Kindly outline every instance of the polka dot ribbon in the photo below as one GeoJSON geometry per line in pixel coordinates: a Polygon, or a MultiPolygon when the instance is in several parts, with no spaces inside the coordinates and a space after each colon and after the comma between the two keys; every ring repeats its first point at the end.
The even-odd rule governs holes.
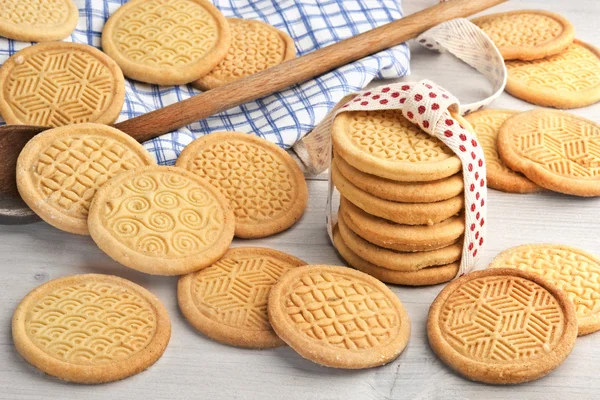
{"type": "MultiPolygon", "coordinates": [[[[464,181],[465,213],[465,237],[461,263],[457,277],[461,276],[473,269],[482,251],[485,240],[487,197],[486,168],[483,150],[474,135],[466,129],[451,115],[450,111],[458,111],[459,101],[443,88],[428,80],[415,83],[400,83],[385,85],[358,93],[352,100],[341,107],[337,112],[388,110],[397,109],[402,111],[403,116],[429,134],[437,138],[449,147],[461,161],[464,181]]],[[[331,239],[334,221],[332,207],[333,186],[330,178],[330,194],[328,198],[328,216],[327,220],[328,230],[331,239]]]]}

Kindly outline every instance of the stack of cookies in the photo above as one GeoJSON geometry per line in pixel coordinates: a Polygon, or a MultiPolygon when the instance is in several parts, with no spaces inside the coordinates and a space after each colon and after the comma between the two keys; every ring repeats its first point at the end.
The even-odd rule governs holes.
{"type": "MultiPolygon", "coordinates": [[[[341,196],[337,226],[334,230],[334,242],[342,257],[352,266],[385,282],[408,285],[429,285],[449,281],[456,275],[460,263],[465,225],[463,216],[464,204],[463,192],[464,186],[460,161],[447,146],[404,118],[400,110],[343,112],[336,117],[332,126],[333,156],[331,168],[332,179],[341,196]]],[[[467,122],[458,117],[460,123],[468,126],[467,122]]]]}

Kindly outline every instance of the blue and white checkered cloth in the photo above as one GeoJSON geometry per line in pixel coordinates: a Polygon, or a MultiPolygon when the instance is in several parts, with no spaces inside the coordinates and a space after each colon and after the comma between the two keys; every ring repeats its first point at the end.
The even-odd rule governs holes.
{"type": "MultiPolygon", "coordinates": [[[[173,164],[182,149],[194,139],[209,132],[225,130],[252,132],[285,148],[289,148],[311,130],[344,95],[363,89],[373,78],[394,78],[406,75],[409,69],[409,49],[403,44],[337,69],[318,78],[250,103],[229,110],[150,141],[144,144],[160,164],[173,164]]],[[[225,16],[262,20],[288,33],[294,40],[298,55],[302,55],[341,40],[403,17],[399,0],[212,0],[225,16]]],[[[195,95],[199,92],[190,86],[161,87],[126,80],[126,99],[119,121],[137,116],[195,95]]],[[[89,44],[100,48],[102,31],[105,21],[127,0],[74,0],[79,9],[79,22],[76,30],[67,41],[89,44]]],[[[0,62],[4,62],[10,55],[31,44],[0,38],[0,62]]]]}

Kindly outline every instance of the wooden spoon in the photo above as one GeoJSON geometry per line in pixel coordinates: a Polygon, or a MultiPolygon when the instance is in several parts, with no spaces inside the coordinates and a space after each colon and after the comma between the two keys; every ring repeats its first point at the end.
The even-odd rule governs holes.
{"type": "MultiPolygon", "coordinates": [[[[399,44],[442,22],[452,19],[466,17],[501,3],[507,0],[450,0],[390,23],[315,51],[253,75],[238,80],[160,109],[116,124],[115,127],[143,142],[210,116],[252,100],[258,99],[288,87],[308,80],[334,69],[372,54],[399,44]]],[[[38,133],[48,128],[43,127],[19,125],[7,125],[0,128],[0,224],[29,223],[38,219],[20,198],[16,186],[15,173],[16,161],[21,150],[28,140],[38,133]]]]}

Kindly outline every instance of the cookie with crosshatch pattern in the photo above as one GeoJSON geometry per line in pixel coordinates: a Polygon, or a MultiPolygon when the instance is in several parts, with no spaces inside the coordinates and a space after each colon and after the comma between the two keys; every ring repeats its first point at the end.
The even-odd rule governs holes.
{"type": "Polygon", "coordinates": [[[132,0],[121,6],[107,21],[102,32],[102,48],[121,68],[126,77],[143,82],[162,85],[177,85],[190,83],[210,72],[225,56],[229,48],[231,39],[229,24],[220,11],[207,0],[132,0]]]}
{"type": "Polygon", "coordinates": [[[98,190],[91,204],[88,219],[89,233],[98,246],[113,259],[127,267],[151,274],[162,275],[182,275],[207,267],[220,258],[227,250],[233,238],[234,226],[234,216],[228,202],[219,191],[208,182],[181,168],[155,166],[140,168],[117,175],[98,190]]]}
{"type": "Polygon", "coordinates": [[[91,384],[115,381],[141,372],[156,362],[162,355],[170,339],[171,329],[168,313],[158,298],[142,287],[132,282],[115,276],[96,274],[84,274],[58,278],[42,284],[29,293],[20,303],[14,313],[12,321],[12,334],[16,349],[24,359],[47,374],[72,382],[91,384]]]}
{"type": "Polygon", "coordinates": [[[577,324],[575,308],[564,292],[540,276],[511,268],[498,268],[470,273],[448,284],[435,299],[430,309],[427,324],[427,330],[430,346],[441,360],[459,373],[472,380],[495,384],[512,384],[530,381],[543,377],[559,366],[571,352],[577,337],[577,324]]]}
{"type": "Polygon", "coordinates": [[[235,214],[235,236],[245,238],[256,238],[268,236],[285,230],[298,221],[306,207],[308,196],[307,186],[303,173],[291,156],[278,146],[254,135],[237,132],[215,132],[196,139],[182,151],[176,162],[176,166],[186,169],[207,180],[221,191],[230,202],[235,214]]]}
{"type": "Polygon", "coordinates": [[[153,158],[140,144],[131,137],[116,129],[105,125],[88,123],[54,128],[38,134],[27,143],[18,157],[16,171],[17,188],[25,203],[45,221],[56,228],[73,233],[85,235],[89,234],[87,219],[91,202],[97,190],[112,177],[126,171],[149,165],[155,165],[153,158]]]}
{"type": "Polygon", "coordinates": [[[179,279],[177,294],[179,307],[187,320],[199,331],[219,342],[239,347],[256,348],[270,348],[284,345],[283,341],[275,334],[268,320],[267,307],[270,290],[284,272],[299,266],[306,265],[304,261],[285,253],[272,249],[253,247],[232,248],[219,260],[205,269],[183,276],[179,279]]]}
{"type": "Polygon", "coordinates": [[[125,94],[124,78],[120,68],[111,58],[94,47],[84,44],[61,42],[46,42],[27,47],[11,56],[0,69],[0,113],[7,123],[56,127],[66,125],[89,122],[111,124],[118,118],[124,102],[125,94]]]}
{"type": "Polygon", "coordinates": [[[309,265],[288,270],[271,290],[268,307],[269,319],[277,335],[303,357],[322,365],[337,368],[356,369],[373,367],[385,364],[395,359],[404,349],[410,336],[410,320],[401,302],[389,288],[375,278],[350,268],[322,265],[309,265]]]}
{"type": "Polygon", "coordinates": [[[3,0],[0,4],[0,35],[15,40],[30,42],[40,42],[65,39],[76,28],[79,16],[77,7],[72,0],[3,0]]]}

